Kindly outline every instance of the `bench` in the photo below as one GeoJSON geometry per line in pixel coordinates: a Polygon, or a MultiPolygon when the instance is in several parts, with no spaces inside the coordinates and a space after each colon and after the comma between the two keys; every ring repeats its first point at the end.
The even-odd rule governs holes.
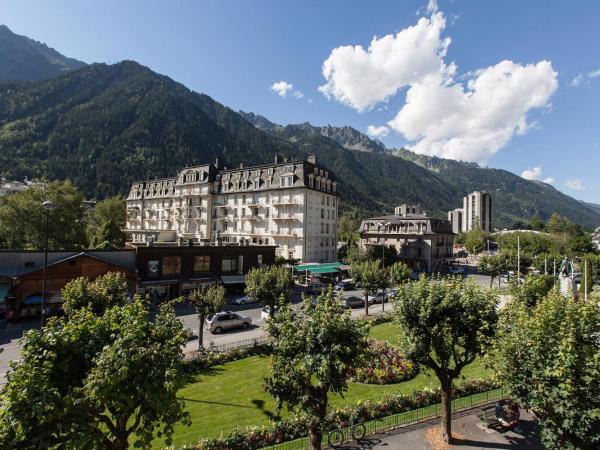
{"type": "Polygon", "coordinates": [[[495,406],[491,406],[483,409],[481,411],[477,416],[488,428],[493,428],[502,427],[502,424],[498,420],[496,416],[495,410],[495,406]]]}

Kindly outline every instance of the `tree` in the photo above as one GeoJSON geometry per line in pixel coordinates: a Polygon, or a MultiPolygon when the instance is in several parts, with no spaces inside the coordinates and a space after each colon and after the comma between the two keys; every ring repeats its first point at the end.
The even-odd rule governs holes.
{"type": "Polygon", "coordinates": [[[518,283],[516,279],[511,283],[509,291],[512,296],[514,302],[519,302],[530,308],[534,306],[544,298],[552,289],[556,281],[555,277],[551,275],[527,275],[522,284],[516,284],[518,283]]]}
{"type": "Polygon", "coordinates": [[[597,302],[579,302],[556,293],[551,293],[531,309],[522,304],[510,305],[508,310],[502,315],[495,345],[495,368],[499,378],[510,391],[510,396],[523,407],[534,412],[540,421],[542,442],[547,449],[591,449],[600,447],[600,340],[600,309],[597,302]]]}
{"type": "Polygon", "coordinates": [[[199,287],[191,291],[189,295],[188,300],[194,307],[199,318],[198,335],[198,350],[203,349],[203,335],[204,323],[207,316],[214,314],[220,311],[225,303],[225,288],[220,285],[214,284],[207,288],[199,287]]]}
{"type": "Polygon", "coordinates": [[[345,311],[340,301],[335,298],[331,290],[320,295],[315,305],[308,298],[304,300],[300,314],[292,315],[288,308],[283,308],[277,319],[270,321],[267,329],[273,338],[274,346],[270,370],[265,380],[266,391],[278,400],[286,403],[291,410],[298,407],[310,418],[309,428],[310,448],[314,450],[321,449],[322,429],[327,411],[329,393],[342,394],[347,390],[347,374],[359,364],[360,357],[367,348],[368,324],[364,321],[354,320],[345,311]]]}
{"type": "Polygon", "coordinates": [[[123,231],[126,223],[126,206],[124,200],[119,197],[111,197],[97,203],[93,212],[88,216],[86,231],[90,248],[115,249],[123,248],[126,240],[126,233],[123,231]]]}
{"type": "Polygon", "coordinates": [[[270,310],[270,315],[272,319],[275,314],[275,307],[280,301],[280,297],[287,298],[289,288],[293,281],[291,276],[290,269],[282,266],[271,266],[262,268],[252,268],[246,276],[246,286],[245,291],[246,295],[258,299],[263,306],[268,306],[270,310]]]}
{"type": "Polygon", "coordinates": [[[405,263],[400,261],[395,263],[389,267],[389,274],[392,285],[397,287],[403,284],[411,279],[412,271],[405,263]]]}
{"type": "Polygon", "coordinates": [[[45,245],[46,212],[42,206],[43,201],[50,200],[54,206],[48,213],[48,247],[53,250],[68,250],[84,248],[86,241],[84,226],[84,218],[83,195],[69,181],[59,182],[55,181],[42,185],[32,186],[23,191],[6,196],[0,206],[0,233],[3,247],[12,249],[43,250],[45,245]]]}
{"type": "Polygon", "coordinates": [[[353,263],[351,267],[351,272],[354,278],[355,283],[362,288],[365,298],[365,316],[368,316],[368,299],[369,293],[375,293],[380,289],[385,288],[388,281],[387,278],[388,278],[386,270],[381,267],[381,262],[378,260],[374,260],[356,263],[353,263]]]}
{"type": "Polygon", "coordinates": [[[367,259],[372,260],[378,260],[382,261],[383,267],[389,267],[395,263],[399,260],[398,253],[394,245],[374,245],[368,245],[365,251],[367,256],[367,259]]]}
{"type": "Polygon", "coordinates": [[[124,305],[128,302],[127,285],[127,281],[125,275],[119,272],[110,272],[99,277],[93,281],[86,277],[81,277],[74,279],[65,285],[62,291],[63,307],[67,315],[72,315],[77,311],[89,307],[92,312],[98,315],[102,315],[108,309],[114,306],[120,306],[124,305]]]}
{"type": "Polygon", "coordinates": [[[143,448],[149,447],[154,436],[164,435],[170,443],[174,424],[182,420],[189,424],[188,414],[184,410],[184,402],[175,395],[183,383],[182,362],[183,358],[182,347],[187,340],[183,328],[171,306],[163,306],[155,319],[151,320],[150,313],[138,299],[134,303],[110,308],[102,315],[97,315],[87,308],[77,310],[67,319],[50,319],[43,335],[34,330],[26,332],[21,342],[21,359],[12,363],[7,375],[7,382],[0,396],[0,447],[15,449],[61,448],[83,448],[117,450],[127,450],[130,444],[143,448]]]}
{"type": "Polygon", "coordinates": [[[484,256],[479,259],[477,267],[478,271],[483,274],[490,276],[490,288],[492,288],[494,279],[506,270],[506,266],[505,259],[500,256],[484,256]]]}
{"type": "Polygon", "coordinates": [[[499,300],[494,292],[477,287],[472,280],[464,281],[456,277],[429,279],[421,277],[417,282],[406,284],[401,288],[395,300],[395,318],[402,330],[402,336],[407,356],[418,365],[432,369],[440,381],[442,396],[442,434],[446,442],[451,443],[451,409],[452,381],[460,375],[462,369],[484,353],[487,345],[494,333],[497,318],[496,306],[499,300]]]}
{"type": "Polygon", "coordinates": [[[465,247],[468,252],[472,254],[477,254],[482,251],[485,247],[486,242],[489,238],[489,234],[483,231],[480,227],[477,227],[472,230],[468,231],[465,235],[465,247]]]}

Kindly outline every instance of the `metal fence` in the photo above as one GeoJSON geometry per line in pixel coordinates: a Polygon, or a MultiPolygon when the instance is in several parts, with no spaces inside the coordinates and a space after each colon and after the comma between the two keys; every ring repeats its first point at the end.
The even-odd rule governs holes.
{"type": "Polygon", "coordinates": [[[245,348],[252,347],[265,344],[268,342],[268,336],[257,336],[256,338],[243,340],[221,345],[208,345],[210,346],[206,349],[210,351],[221,352],[228,351],[234,349],[241,348],[245,348]]]}
{"type": "MultiPolygon", "coordinates": [[[[367,435],[371,435],[385,432],[399,428],[408,425],[438,417],[441,415],[441,404],[436,404],[427,407],[396,414],[373,420],[364,423],[366,429],[367,435]]],[[[452,412],[456,412],[469,409],[487,404],[500,399],[506,397],[507,391],[503,388],[497,389],[456,399],[452,401],[452,412]]],[[[304,450],[308,449],[309,441],[307,437],[266,447],[262,450],[304,450]]],[[[347,427],[342,430],[345,442],[351,440],[351,428],[347,427]]],[[[322,440],[326,445],[327,439],[326,432],[322,440]]]]}

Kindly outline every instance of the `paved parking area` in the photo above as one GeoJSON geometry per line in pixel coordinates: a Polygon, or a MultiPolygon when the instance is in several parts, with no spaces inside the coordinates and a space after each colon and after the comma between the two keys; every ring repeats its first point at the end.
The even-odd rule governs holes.
{"type": "MultiPolygon", "coordinates": [[[[476,450],[499,449],[530,450],[544,450],[544,446],[540,443],[537,423],[532,415],[521,409],[521,421],[513,430],[501,431],[487,428],[476,415],[482,410],[479,408],[453,415],[453,434],[461,437],[456,443],[445,447],[448,449],[476,450]]],[[[358,443],[354,443],[344,447],[346,449],[360,450],[375,449],[400,450],[439,450],[444,447],[432,446],[425,435],[434,427],[439,427],[439,419],[435,419],[396,430],[386,434],[377,435],[358,443]]]]}

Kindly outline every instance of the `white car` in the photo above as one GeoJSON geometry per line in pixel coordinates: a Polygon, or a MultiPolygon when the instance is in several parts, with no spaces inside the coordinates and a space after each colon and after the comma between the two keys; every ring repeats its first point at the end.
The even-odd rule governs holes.
{"type": "Polygon", "coordinates": [[[258,299],[256,299],[252,297],[247,296],[243,296],[232,300],[230,304],[239,305],[243,305],[255,303],[258,303],[258,299]]]}
{"type": "MultiPolygon", "coordinates": [[[[264,320],[269,320],[270,318],[270,306],[266,306],[262,308],[261,313],[261,319],[264,320]]],[[[277,315],[280,308],[277,304],[275,307],[275,315],[277,315]]],[[[293,311],[291,311],[291,315],[293,318],[296,313],[293,311]]]]}
{"type": "Polygon", "coordinates": [[[465,270],[464,271],[464,267],[457,265],[451,265],[449,269],[449,272],[452,274],[463,274],[465,270]]]}

